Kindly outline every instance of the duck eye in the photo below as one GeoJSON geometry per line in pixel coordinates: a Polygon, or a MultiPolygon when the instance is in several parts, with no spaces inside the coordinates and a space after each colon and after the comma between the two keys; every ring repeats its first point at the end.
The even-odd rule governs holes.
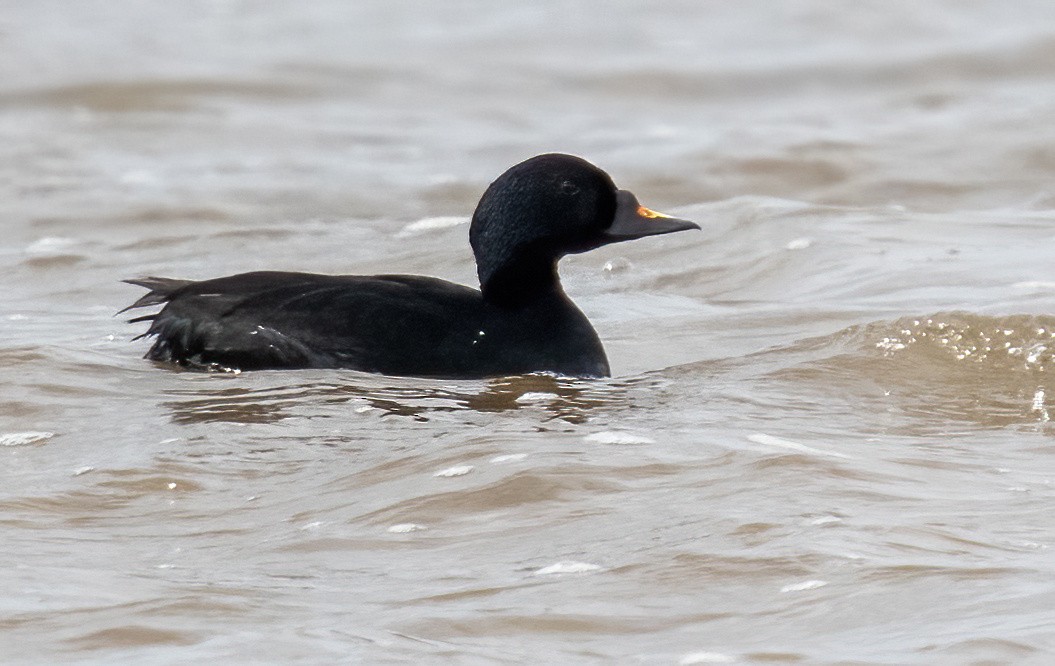
{"type": "Polygon", "coordinates": [[[561,190],[564,194],[573,195],[578,194],[580,188],[570,181],[563,181],[560,186],[561,190]]]}

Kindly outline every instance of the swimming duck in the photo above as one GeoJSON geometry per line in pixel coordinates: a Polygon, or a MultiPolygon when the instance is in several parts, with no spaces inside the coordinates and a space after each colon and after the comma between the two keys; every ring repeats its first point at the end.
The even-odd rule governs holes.
{"type": "Polygon", "coordinates": [[[609,175],[580,157],[545,153],[511,167],[486,189],[472,217],[469,235],[478,270],[480,290],[431,277],[407,275],[341,276],[288,272],[253,272],[200,281],[147,277],[125,281],[151,290],[126,309],[163,305],[159,312],[135,318],[131,322],[151,321],[149,329],[137,338],[156,337],[145,358],[191,368],[234,370],[317,368],[345,368],[390,375],[473,378],[543,372],[580,377],[606,377],[611,371],[602,344],[587,317],[564,295],[556,265],[563,255],[584,252],[610,243],[698,228],[695,223],[657,213],[642,206],[631,192],[617,189],[609,175]]]}

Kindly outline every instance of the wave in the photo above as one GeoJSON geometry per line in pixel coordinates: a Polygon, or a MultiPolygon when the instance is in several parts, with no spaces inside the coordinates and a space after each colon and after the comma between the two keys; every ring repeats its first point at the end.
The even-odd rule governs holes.
{"type": "Polygon", "coordinates": [[[1055,368],[1055,316],[1023,314],[993,316],[966,312],[939,312],[868,323],[743,356],[677,366],[663,371],[666,376],[707,386],[709,391],[731,396],[730,400],[765,406],[789,419],[803,410],[830,415],[852,412],[864,430],[915,434],[951,431],[965,424],[984,427],[1039,426],[1048,423],[1055,412],[1055,380],[1050,376],[1055,368]]]}

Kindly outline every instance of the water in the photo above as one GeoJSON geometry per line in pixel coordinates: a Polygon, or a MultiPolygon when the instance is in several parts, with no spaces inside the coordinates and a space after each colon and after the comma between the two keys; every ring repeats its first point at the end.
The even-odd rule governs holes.
{"type": "Polygon", "coordinates": [[[8,663],[364,662],[563,663],[1047,663],[1055,653],[1054,382],[1055,326],[1055,11],[1048,2],[859,3],[841,10],[815,0],[780,3],[535,3],[514,7],[468,3],[215,2],[4,3],[0,19],[0,270],[5,287],[0,303],[0,525],[0,653],[8,663]],[[606,248],[562,262],[565,288],[593,320],[612,359],[613,380],[580,381],[534,376],[475,381],[397,379],[339,371],[198,374],[162,368],[140,359],[147,346],[115,312],[142,293],[118,280],[148,273],[197,279],[256,269],[425,273],[474,284],[464,222],[486,184],[514,162],[549,149],[586,155],[651,207],[699,221],[705,230],[606,248]]]}

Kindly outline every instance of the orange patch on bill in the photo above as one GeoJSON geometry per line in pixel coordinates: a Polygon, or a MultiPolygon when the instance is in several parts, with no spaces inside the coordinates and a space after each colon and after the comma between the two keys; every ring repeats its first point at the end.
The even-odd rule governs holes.
{"type": "Polygon", "coordinates": [[[661,218],[666,218],[671,217],[639,205],[637,212],[638,216],[650,219],[661,218]]]}

